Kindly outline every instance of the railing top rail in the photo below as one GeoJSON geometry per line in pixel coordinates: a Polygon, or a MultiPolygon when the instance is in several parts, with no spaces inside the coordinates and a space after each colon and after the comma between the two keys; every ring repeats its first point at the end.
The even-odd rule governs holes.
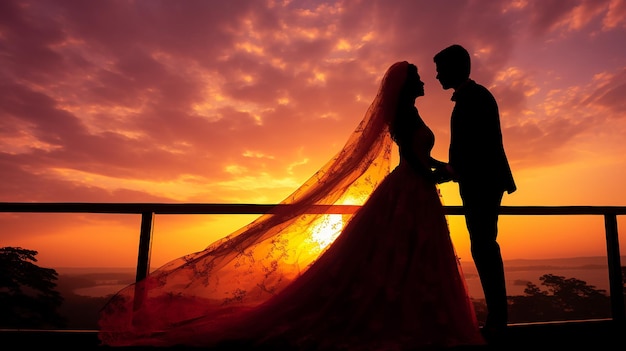
{"type": "MultiPolygon", "coordinates": [[[[96,203],[74,202],[0,202],[0,212],[53,213],[94,213],[127,214],[152,213],[159,214],[264,214],[291,205],[285,204],[243,204],[221,203],[96,203]]],[[[501,206],[501,214],[508,215],[626,215],[626,206],[501,206]]],[[[352,213],[358,209],[360,205],[317,205],[312,208],[312,213],[325,213],[348,214],[352,213]]],[[[460,215],[464,213],[462,206],[444,206],[446,213],[453,215],[460,215]]]]}

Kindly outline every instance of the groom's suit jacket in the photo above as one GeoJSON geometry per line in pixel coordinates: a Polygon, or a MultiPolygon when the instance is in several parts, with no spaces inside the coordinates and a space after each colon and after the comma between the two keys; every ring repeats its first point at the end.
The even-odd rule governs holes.
{"type": "Polygon", "coordinates": [[[449,153],[449,162],[456,174],[460,186],[470,187],[477,189],[504,191],[511,193],[515,191],[516,187],[503,145],[499,113],[497,102],[489,90],[470,79],[457,89],[451,99],[456,102],[451,117],[451,133],[449,153]]]}

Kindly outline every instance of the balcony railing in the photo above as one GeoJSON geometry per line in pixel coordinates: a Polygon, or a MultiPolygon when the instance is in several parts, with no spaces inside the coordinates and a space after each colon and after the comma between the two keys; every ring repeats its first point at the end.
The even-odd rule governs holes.
{"type": "MultiPolygon", "coordinates": [[[[150,269],[150,259],[153,225],[155,215],[179,214],[265,214],[276,208],[290,205],[260,204],[192,204],[184,203],[176,204],[154,203],[46,203],[24,202],[0,202],[0,213],[82,213],[105,214],[136,214],[142,215],[136,272],[136,280],[140,280],[146,277],[150,269]]],[[[626,322],[626,315],[617,223],[617,216],[626,214],[626,206],[501,206],[501,215],[519,215],[526,216],[533,215],[544,216],[567,215],[588,215],[604,217],[608,266],[609,286],[612,320],[621,323],[626,322]]],[[[350,214],[357,210],[360,206],[350,205],[318,205],[312,209],[312,213],[350,214]]],[[[464,209],[460,206],[443,206],[447,215],[464,215],[464,209]]]]}

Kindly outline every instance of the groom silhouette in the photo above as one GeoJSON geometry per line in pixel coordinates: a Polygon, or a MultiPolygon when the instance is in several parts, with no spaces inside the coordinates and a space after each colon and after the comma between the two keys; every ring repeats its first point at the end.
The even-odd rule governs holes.
{"type": "Polygon", "coordinates": [[[470,238],[472,256],[476,266],[484,293],[488,311],[486,322],[482,330],[488,340],[498,336],[507,327],[508,309],[503,263],[499,245],[497,241],[499,210],[504,192],[511,193],[515,191],[516,187],[503,145],[498,106],[495,99],[488,89],[470,79],[471,60],[468,51],[460,45],[451,45],[434,56],[438,79],[444,89],[454,89],[452,99],[455,103],[451,116],[451,130],[448,165],[434,171],[442,183],[451,180],[457,182],[465,213],[465,219],[470,238]]]}

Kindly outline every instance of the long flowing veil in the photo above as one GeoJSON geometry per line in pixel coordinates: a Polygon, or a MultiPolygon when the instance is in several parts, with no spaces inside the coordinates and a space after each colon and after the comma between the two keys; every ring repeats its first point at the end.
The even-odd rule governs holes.
{"type": "Polygon", "coordinates": [[[342,204],[361,205],[384,177],[389,173],[392,142],[388,132],[388,121],[395,113],[397,99],[405,79],[408,62],[397,62],[390,67],[383,77],[379,90],[358,126],[352,133],[345,145],[333,158],[273,210],[240,229],[208,246],[205,250],[180,257],[151,272],[146,279],[122,289],[102,308],[99,322],[100,330],[99,336],[104,344],[113,345],[139,344],[140,335],[153,334],[204,316],[215,316],[215,321],[239,308],[248,309],[263,303],[303,273],[335,238],[352,215],[336,213],[331,205],[342,204]]]}

